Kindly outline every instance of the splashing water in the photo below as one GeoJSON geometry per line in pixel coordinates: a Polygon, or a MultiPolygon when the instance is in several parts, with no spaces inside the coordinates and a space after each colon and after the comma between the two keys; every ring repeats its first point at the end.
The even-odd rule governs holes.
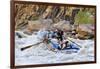
{"type": "Polygon", "coordinates": [[[60,63],[75,62],[90,61],[94,61],[94,40],[86,40],[72,39],[72,40],[81,46],[83,47],[78,51],[75,52],[74,50],[62,50],[55,52],[48,50],[47,46],[43,43],[42,43],[38,45],[36,45],[23,51],[20,50],[20,48],[33,44],[40,42],[40,39],[39,41],[38,36],[33,34],[34,35],[28,36],[27,34],[27,37],[21,38],[15,38],[15,64],[18,65],[23,65],[38,64],[45,64],[60,63]]]}

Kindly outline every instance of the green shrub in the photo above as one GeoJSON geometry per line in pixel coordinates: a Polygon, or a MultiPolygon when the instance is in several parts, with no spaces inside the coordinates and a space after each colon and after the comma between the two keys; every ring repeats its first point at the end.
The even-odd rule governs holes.
{"type": "Polygon", "coordinates": [[[79,11],[77,15],[75,17],[75,24],[85,24],[94,23],[94,19],[90,17],[92,15],[88,12],[86,11],[82,12],[84,11],[79,11]]]}

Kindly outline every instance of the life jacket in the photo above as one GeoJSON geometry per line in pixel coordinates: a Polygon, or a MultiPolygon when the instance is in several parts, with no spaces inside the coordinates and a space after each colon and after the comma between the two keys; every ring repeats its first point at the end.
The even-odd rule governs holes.
{"type": "Polygon", "coordinates": [[[54,38],[50,40],[51,45],[52,43],[52,48],[54,48],[58,49],[60,46],[60,45],[57,40],[58,39],[54,39],[54,38]]]}

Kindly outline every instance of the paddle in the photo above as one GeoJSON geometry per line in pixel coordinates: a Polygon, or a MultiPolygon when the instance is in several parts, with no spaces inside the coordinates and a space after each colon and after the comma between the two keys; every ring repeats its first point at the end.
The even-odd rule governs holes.
{"type": "Polygon", "coordinates": [[[81,46],[68,38],[67,37],[68,40],[75,44],[81,48],[83,48],[81,46]]]}
{"type": "Polygon", "coordinates": [[[34,44],[21,48],[21,51],[25,50],[35,45],[37,45],[43,42],[39,42],[39,43],[34,44]]]}
{"type": "Polygon", "coordinates": [[[45,38],[40,42],[35,44],[29,45],[25,47],[21,48],[21,51],[25,50],[35,45],[37,45],[41,43],[45,43],[49,40],[46,38],[45,38]]]}

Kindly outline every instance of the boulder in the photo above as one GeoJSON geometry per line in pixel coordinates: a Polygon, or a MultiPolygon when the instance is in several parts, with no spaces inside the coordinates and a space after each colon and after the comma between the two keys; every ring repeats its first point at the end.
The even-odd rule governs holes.
{"type": "Polygon", "coordinates": [[[83,24],[79,25],[79,27],[77,29],[78,34],[78,38],[83,39],[89,39],[94,38],[94,32],[95,28],[94,30],[94,25],[88,24],[83,24]]]}
{"type": "Polygon", "coordinates": [[[94,34],[94,25],[90,24],[81,24],[80,26],[79,24],[79,29],[83,31],[85,31],[89,33],[94,34]]]}
{"type": "Polygon", "coordinates": [[[38,20],[32,21],[28,21],[28,24],[27,28],[32,31],[33,30],[39,30],[43,28],[47,28],[52,24],[52,20],[48,19],[44,19],[42,20],[38,20]]]}
{"type": "Polygon", "coordinates": [[[70,31],[71,30],[71,26],[69,22],[70,21],[66,21],[64,20],[62,21],[61,21],[53,25],[55,28],[60,28],[58,29],[66,30],[70,31]]]}

